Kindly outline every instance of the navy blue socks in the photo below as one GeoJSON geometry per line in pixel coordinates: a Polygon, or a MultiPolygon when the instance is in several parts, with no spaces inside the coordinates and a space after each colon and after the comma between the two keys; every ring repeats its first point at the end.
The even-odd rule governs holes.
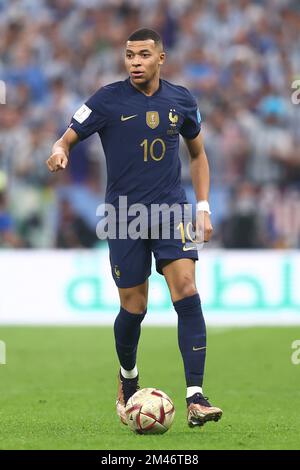
{"type": "MultiPolygon", "coordinates": [[[[173,303],[175,309],[178,315],[178,341],[179,347],[183,360],[187,387],[202,387],[205,363],[206,351],[206,330],[204,318],[202,312],[199,294],[198,294],[179,300],[173,303]]],[[[114,323],[114,330],[117,354],[122,368],[126,371],[132,371],[136,365],[137,348],[141,330],[141,323],[145,317],[146,311],[141,314],[133,314],[121,307],[120,311],[114,323]]]]}
{"type": "Polygon", "coordinates": [[[206,351],[206,330],[204,318],[202,312],[199,294],[197,294],[184,298],[173,303],[175,309],[178,315],[178,339],[179,347],[183,360],[187,387],[202,387],[205,363],[206,351]]]}
{"type": "Polygon", "coordinates": [[[127,371],[130,371],[135,368],[136,362],[137,348],[141,330],[141,323],[146,315],[146,310],[141,314],[130,313],[121,306],[119,313],[114,322],[114,331],[117,353],[121,367],[127,371]]]}

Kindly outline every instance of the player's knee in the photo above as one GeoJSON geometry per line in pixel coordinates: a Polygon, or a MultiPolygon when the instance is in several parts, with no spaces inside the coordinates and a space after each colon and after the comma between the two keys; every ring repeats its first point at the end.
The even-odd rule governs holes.
{"type": "Polygon", "coordinates": [[[130,295],[124,295],[121,302],[123,308],[130,312],[131,313],[140,314],[144,313],[147,307],[147,300],[144,296],[130,295]]]}
{"type": "Polygon", "coordinates": [[[136,302],[132,302],[122,303],[122,307],[129,312],[133,314],[144,314],[147,307],[147,305],[143,303],[139,303],[135,301],[136,302]]]}
{"type": "Polygon", "coordinates": [[[176,287],[175,291],[172,296],[174,298],[173,301],[181,299],[192,296],[198,293],[197,288],[194,281],[191,277],[187,276],[182,279],[182,280],[176,287]]]}

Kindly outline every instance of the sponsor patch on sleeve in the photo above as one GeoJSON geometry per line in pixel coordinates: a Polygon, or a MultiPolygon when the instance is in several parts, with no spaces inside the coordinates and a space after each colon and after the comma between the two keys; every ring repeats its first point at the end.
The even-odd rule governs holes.
{"type": "Polygon", "coordinates": [[[89,117],[92,111],[89,107],[84,104],[77,110],[73,117],[75,120],[81,124],[82,123],[89,117]]]}

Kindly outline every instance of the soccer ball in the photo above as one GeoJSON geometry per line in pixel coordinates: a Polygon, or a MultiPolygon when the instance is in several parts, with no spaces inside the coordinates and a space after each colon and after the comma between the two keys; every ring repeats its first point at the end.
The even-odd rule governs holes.
{"type": "Polygon", "coordinates": [[[163,391],[153,388],[145,388],[137,391],[127,402],[126,409],[127,422],[131,430],[139,434],[163,434],[169,429],[172,424],[175,414],[175,409],[172,400],[163,391]]]}

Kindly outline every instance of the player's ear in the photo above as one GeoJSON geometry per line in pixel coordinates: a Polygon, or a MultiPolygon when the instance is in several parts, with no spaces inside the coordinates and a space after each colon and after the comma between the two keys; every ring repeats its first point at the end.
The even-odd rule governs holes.
{"type": "Polygon", "coordinates": [[[162,65],[164,63],[166,55],[165,52],[161,52],[159,56],[160,56],[159,61],[159,65],[162,65]]]}

